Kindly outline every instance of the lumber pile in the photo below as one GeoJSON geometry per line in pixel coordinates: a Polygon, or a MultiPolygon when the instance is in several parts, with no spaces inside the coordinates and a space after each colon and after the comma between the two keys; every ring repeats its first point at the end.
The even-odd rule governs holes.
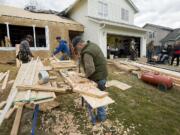
{"type": "Polygon", "coordinates": [[[82,77],[77,73],[74,71],[60,70],[60,73],[71,87],[72,87],[73,92],[76,92],[80,94],[86,101],[87,102],[91,105],[91,107],[95,109],[95,108],[103,106],[114,103],[114,102],[109,96],[108,98],[108,93],[103,91],[100,91],[97,87],[96,83],[93,82],[87,79],[82,77]]]}
{"type": "MultiPolygon", "coordinates": [[[[6,104],[1,113],[0,118],[0,125],[1,125],[6,116],[6,115],[11,108],[12,105],[17,103],[40,103],[38,102],[45,103],[51,101],[53,101],[56,97],[56,96],[54,92],[35,91],[31,91],[31,89],[29,89],[26,91],[18,91],[17,86],[20,85],[33,85],[37,84],[38,80],[38,75],[39,71],[43,68],[43,66],[42,62],[38,59],[37,60],[33,60],[30,62],[26,64],[22,64],[19,70],[13,85],[10,91],[10,93],[6,101],[6,104]]],[[[51,86],[49,82],[48,84],[46,84],[43,86],[49,87],[51,86]]],[[[7,73],[8,75],[8,72],[7,73]]]]}
{"type": "MultiPolygon", "coordinates": [[[[140,69],[141,72],[151,72],[158,73],[162,75],[166,76],[172,79],[173,80],[173,84],[176,86],[180,87],[180,73],[178,72],[172,71],[165,69],[160,68],[151,66],[146,64],[141,64],[136,62],[128,61],[117,61],[121,64],[126,65],[130,66],[129,65],[140,69]]],[[[134,71],[133,73],[135,73],[134,71]]]]}
{"type": "Polygon", "coordinates": [[[49,58],[50,62],[51,65],[53,69],[68,69],[77,68],[77,64],[74,62],[76,61],[68,60],[61,61],[54,56],[55,57],[49,58]]]}

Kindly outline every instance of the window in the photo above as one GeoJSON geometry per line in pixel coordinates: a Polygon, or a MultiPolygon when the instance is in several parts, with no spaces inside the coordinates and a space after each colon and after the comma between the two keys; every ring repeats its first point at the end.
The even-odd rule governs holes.
{"type": "Polygon", "coordinates": [[[7,41],[8,37],[7,39],[7,33],[6,24],[0,24],[0,47],[6,47],[7,46],[8,48],[9,45],[7,41]]]}
{"type": "Polygon", "coordinates": [[[154,39],[155,37],[155,32],[149,32],[149,37],[150,39],[154,39]]]}
{"type": "Polygon", "coordinates": [[[32,26],[23,26],[7,24],[0,24],[0,47],[3,49],[8,49],[8,47],[11,47],[12,50],[14,48],[16,44],[20,44],[21,41],[26,38],[26,35],[31,35],[33,38],[34,40],[31,44],[30,42],[30,47],[32,47],[38,49],[48,49],[49,45],[49,33],[48,28],[47,26],[43,28],[32,26]]]}
{"type": "MultiPolygon", "coordinates": [[[[26,35],[30,35],[33,36],[33,27],[24,26],[10,25],[9,26],[10,38],[12,46],[13,47],[15,47],[16,44],[20,44],[20,43],[24,38],[25,40],[26,35]]],[[[33,41],[30,45],[30,47],[34,47],[34,43],[33,41]]]]}
{"type": "Polygon", "coordinates": [[[129,11],[123,8],[121,10],[121,19],[125,21],[129,21],[129,11]]]}
{"type": "Polygon", "coordinates": [[[98,14],[103,17],[107,17],[108,15],[108,4],[101,1],[99,1],[98,4],[98,14]]]}
{"type": "Polygon", "coordinates": [[[35,29],[36,37],[36,47],[46,47],[46,43],[45,32],[45,28],[40,28],[36,27],[35,29]]]}

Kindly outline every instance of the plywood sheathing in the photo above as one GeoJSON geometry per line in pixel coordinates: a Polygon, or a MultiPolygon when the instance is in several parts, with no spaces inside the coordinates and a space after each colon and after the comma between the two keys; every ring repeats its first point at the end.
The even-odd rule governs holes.
{"type": "MultiPolygon", "coordinates": [[[[8,24],[23,26],[31,26],[31,28],[34,24],[37,27],[41,27],[45,28],[45,26],[48,26],[49,30],[49,36],[50,50],[46,51],[33,51],[34,56],[38,56],[42,58],[48,58],[57,46],[58,44],[56,40],[56,36],[61,36],[62,38],[63,39],[68,41],[69,43],[69,30],[80,31],[78,32],[83,32],[84,28],[81,24],[72,23],[72,24],[69,22],[56,22],[44,20],[31,19],[18,17],[6,16],[0,16],[0,23],[4,24],[6,22],[10,23],[8,24]]],[[[4,51],[0,50],[0,61],[6,61],[10,59],[15,59],[15,50],[13,51],[4,51]]]]}

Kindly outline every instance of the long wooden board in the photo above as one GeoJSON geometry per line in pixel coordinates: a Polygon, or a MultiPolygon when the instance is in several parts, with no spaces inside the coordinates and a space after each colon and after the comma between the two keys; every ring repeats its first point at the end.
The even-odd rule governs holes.
{"type": "Polygon", "coordinates": [[[17,110],[15,119],[13,125],[10,135],[18,135],[19,128],[22,114],[23,110],[23,105],[19,105],[18,109],[17,110]]]}
{"type": "Polygon", "coordinates": [[[82,96],[85,100],[85,101],[89,102],[87,103],[91,105],[90,106],[94,109],[95,109],[99,107],[106,106],[115,102],[115,101],[111,99],[111,98],[107,96],[103,98],[96,98],[88,96],[82,95],[82,96]]]}
{"type": "Polygon", "coordinates": [[[64,93],[68,90],[61,88],[54,87],[50,87],[39,85],[18,85],[17,88],[19,91],[26,91],[30,89],[30,90],[34,91],[38,91],[51,92],[64,93]]]}
{"type": "Polygon", "coordinates": [[[110,80],[112,81],[108,81],[106,85],[106,87],[112,87],[113,86],[118,88],[122,90],[126,90],[132,87],[128,85],[117,80],[110,80]]]}
{"type": "Polygon", "coordinates": [[[2,90],[6,89],[9,76],[10,72],[9,70],[8,70],[4,80],[2,84],[2,90]]]}

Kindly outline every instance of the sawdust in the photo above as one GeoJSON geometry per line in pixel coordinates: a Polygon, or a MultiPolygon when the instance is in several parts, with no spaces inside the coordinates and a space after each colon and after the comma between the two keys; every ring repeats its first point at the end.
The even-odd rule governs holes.
{"type": "Polygon", "coordinates": [[[46,133],[53,133],[57,135],[81,135],[81,133],[78,129],[79,126],[76,123],[75,125],[74,115],[72,113],[68,112],[64,112],[56,110],[53,110],[53,111],[43,114],[41,119],[42,125],[42,129],[44,129],[46,133]]]}

